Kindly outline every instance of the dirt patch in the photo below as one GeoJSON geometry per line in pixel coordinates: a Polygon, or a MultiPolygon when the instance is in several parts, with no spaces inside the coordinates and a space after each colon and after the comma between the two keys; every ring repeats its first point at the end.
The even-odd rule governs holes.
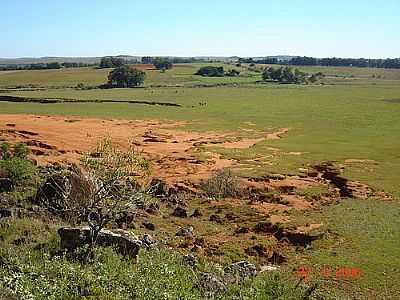
{"type": "Polygon", "coordinates": [[[275,132],[267,134],[266,138],[270,140],[272,140],[281,139],[283,135],[287,133],[290,130],[287,128],[283,128],[275,132]]]}

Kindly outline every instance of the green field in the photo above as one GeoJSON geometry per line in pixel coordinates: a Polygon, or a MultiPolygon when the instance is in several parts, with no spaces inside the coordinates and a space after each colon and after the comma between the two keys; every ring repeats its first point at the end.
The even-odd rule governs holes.
{"type": "MultiPolygon", "coordinates": [[[[0,74],[0,94],[42,99],[67,98],[77,100],[141,100],[177,103],[183,107],[152,106],[127,103],[67,103],[46,104],[0,102],[0,114],[73,115],[87,117],[134,119],[188,120],[187,129],[199,131],[219,131],[245,133],[244,129],[254,129],[265,132],[281,128],[289,128],[288,134],[280,140],[264,141],[249,149],[240,150],[214,149],[224,155],[241,160],[246,170],[239,171],[244,175],[253,174],[260,175],[273,172],[296,173],[299,167],[330,160],[346,165],[344,177],[367,183],[378,190],[382,190],[400,199],[400,70],[349,68],[305,67],[300,69],[309,72],[324,72],[327,76],[321,85],[287,85],[255,83],[262,78],[260,73],[252,72],[241,66],[244,75],[231,78],[206,78],[192,75],[200,65],[185,66],[181,65],[165,73],[149,70],[145,87],[133,89],[91,90],[79,90],[72,88],[81,82],[87,85],[104,84],[109,71],[85,68],[80,69],[12,72],[0,74]],[[261,162],[251,163],[245,160],[268,156],[271,152],[268,147],[281,149],[278,153],[261,162]],[[43,90],[6,90],[6,87],[43,87],[43,90]],[[345,164],[347,159],[369,160],[365,163],[345,164]],[[207,102],[206,106],[200,106],[199,102],[207,102]],[[301,155],[291,155],[292,151],[301,155]]],[[[379,295],[393,294],[399,290],[392,282],[398,282],[400,278],[398,255],[394,249],[398,250],[399,240],[394,234],[399,228],[398,222],[400,207],[397,201],[387,202],[376,199],[364,203],[359,201],[345,202],[339,206],[329,207],[317,216],[343,237],[344,241],[340,243],[339,256],[331,257],[321,251],[331,246],[332,240],[325,241],[315,250],[307,253],[308,259],[315,264],[351,264],[364,268],[366,276],[359,285],[365,288],[370,281],[374,289],[380,291],[379,295]],[[385,280],[385,285],[378,285],[385,280]],[[380,255],[384,249],[385,255],[380,255]]],[[[231,69],[236,66],[224,66],[231,69]]]]}

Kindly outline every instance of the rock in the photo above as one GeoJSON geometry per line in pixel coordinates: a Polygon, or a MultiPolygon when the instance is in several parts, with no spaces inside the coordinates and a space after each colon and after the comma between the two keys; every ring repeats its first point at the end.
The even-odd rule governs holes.
{"type": "Polygon", "coordinates": [[[265,246],[261,244],[257,244],[255,245],[250,247],[246,249],[245,248],[245,253],[250,256],[255,256],[266,257],[268,258],[272,256],[272,251],[268,248],[265,246]]]}
{"type": "Polygon", "coordinates": [[[9,178],[0,178],[0,192],[11,192],[13,188],[13,183],[11,179],[9,178]]]}
{"type": "Polygon", "coordinates": [[[143,221],[143,226],[147,229],[151,231],[154,231],[156,228],[154,224],[150,222],[146,222],[148,221],[144,222],[143,221]]]}
{"type": "Polygon", "coordinates": [[[232,273],[238,276],[243,279],[253,277],[257,275],[257,269],[255,265],[245,261],[240,261],[235,263],[234,263],[224,269],[225,274],[226,273],[232,273]]]}
{"type": "Polygon", "coordinates": [[[166,197],[170,196],[171,188],[166,182],[160,179],[156,178],[155,178],[151,181],[150,186],[151,192],[153,196],[160,198],[166,197]]]}
{"type": "Polygon", "coordinates": [[[254,227],[254,231],[257,233],[269,233],[273,234],[282,230],[277,224],[273,224],[270,222],[260,222],[254,227]]]}
{"type": "Polygon", "coordinates": [[[146,248],[154,248],[157,244],[157,243],[153,238],[151,235],[147,234],[145,234],[141,240],[143,244],[146,248]]]}
{"type": "Polygon", "coordinates": [[[237,234],[243,234],[251,232],[249,231],[251,230],[247,227],[243,226],[238,228],[235,230],[236,235],[237,234]]]}
{"type": "Polygon", "coordinates": [[[200,279],[198,285],[198,287],[202,290],[207,294],[212,294],[226,291],[226,287],[224,283],[214,275],[210,273],[206,273],[202,272],[204,273],[200,273],[200,279]]]}
{"type": "MultiPolygon", "coordinates": [[[[139,251],[143,245],[142,241],[135,236],[129,232],[121,230],[116,231],[112,231],[104,229],[98,235],[97,245],[102,246],[116,246],[118,252],[133,259],[137,260],[139,251]]],[[[90,229],[87,227],[79,228],[75,228],[63,227],[58,230],[58,233],[61,239],[61,248],[69,251],[73,251],[78,248],[85,245],[90,243],[90,229]]]]}
{"type": "Polygon", "coordinates": [[[234,213],[227,213],[225,216],[227,220],[232,221],[238,218],[234,213]]]}
{"type": "Polygon", "coordinates": [[[198,262],[197,261],[196,257],[194,255],[190,254],[186,255],[183,256],[183,261],[188,265],[193,268],[197,267],[198,262]]]}
{"type": "Polygon", "coordinates": [[[222,218],[218,215],[213,214],[213,215],[210,216],[209,220],[213,222],[215,222],[220,224],[224,223],[223,222],[222,218]]]}
{"type": "Polygon", "coordinates": [[[182,218],[186,218],[187,216],[187,210],[184,208],[179,206],[177,207],[176,207],[172,214],[173,216],[182,218]]]}
{"type": "Polygon", "coordinates": [[[134,229],[134,225],[133,223],[135,219],[135,214],[134,212],[124,211],[119,216],[115,221],[115,222],[118,226],[118,228],[124,228],[133,227],[134,229]]]}
{"type": "Polygon", "coordinates": [[[268,260],[269,262],[273,264],[277,264],[279,265],[287,261],[287,258],[281,254],[275,251],[273,251],[272,255],[268,260]]]}
{"type": "Polygon", "coordinates": [[[304,227],[300,227],[294,230],[290,229],[286,229],[280,232],[277,232],[273,235],[280,241],[281,241],[285,240],[292,244],[292,245],[305,247],[309,245],[314,241],[323,237],[324,233],[324,232],[316,230],[312,230],[312,228],[308,229],[304,227]]]}
{"type": "Polygon", "coordinates": [[[5,218],[12,217],[13,215],[13,211],[10,209],[5,208],[1,208],[0,211],[0,220],[1,218],[5,218]]]}
{"type": "Polygon", "coordinates": [[[265,265],[263,266],[261,266],[260,269],[260,273],[266,272],[270,272],[275,271],[279,269],[279,266],[265,265]]]}
{"type": "Polygon", "coordinates": [[[187,238],[193,238],[194,234],[193,229],[193,227],[188,227],[186,228],[179,228],[177,232],[176,231],[176,236],[179,236],[187,238]]]}
{"type": "Polygon", "coordinates": [[[151,203],[146,209],[145,211],[150,214],[155,215],[157,214],[160,208],[159,204],[157,203],[151,203]]]}
{"type": "Polygon", "coordinates": [[[192,217],[199,217],[203,216],[203,215],[200,210],[201,209],[196,208],[198,209],[195,209],[191,216],[192,217]]]}

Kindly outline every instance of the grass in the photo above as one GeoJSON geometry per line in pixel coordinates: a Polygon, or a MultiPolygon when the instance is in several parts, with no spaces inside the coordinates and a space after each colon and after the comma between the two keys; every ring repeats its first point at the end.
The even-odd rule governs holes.
{"type": "Polygon", "coordinates": [[[217,278],[221,275],[218,266],[201,262],[198,270],[193,270],[183,262],[182,257],[175,253],[161,249],[140,252],[140,264],[134,264],[116,253],[110,248],[98,248],[96,259],[89,264],[84,265],[58,251],[59,240],[53,229],[37,220],[25,219],[2,221],[0,229],[0,234],[6,237],[0,244],[0,299],[80,299],[86,297],[92,299],[224,299],[300,299],[307,294],[307,287],[296,287],[294,282],[275,274],[262,274],[254,279],[250,279],[240,284],[228,285],[224,293],[204,290],[199,284],[201,276],[200,271],[213,272],[217,278]],[[21,235],[29,235],[35,233],[38,237],[40,232],[45,232],[47,241],[38,248],[37,243],[43,241],[27,240],[22,245],[16,246],[9,242],[21,235]]]}
{"type": "MultiPolygon", "coordinates": [[[[163,74],[157,71],[150,71],[146,88],[81,91],[63,87],[74,86],[81,81],[89,85],[103,82],[108,70],[81,69],[54,71],[31,71],[0,74],[0,87],[32,84],[48,87],[60,87],[39,91],[7,91],[6,94],[37,98],[63,98],[91,100],[101,99],[128,100],[143,100],[179,103],[182,107],[166,107],[119,103],[77,103],[41,104],[0,102],[0,113],[20,114],[71,115],[112,119],[152,119],[189,121],[185,128],[190,130],[232,132],[238,136],[246,135],[251,128],[255,136],[282,128],[289,128],[289,132],[281,140],[267,140],[247,149],[227,149],[216,147],[211,148],[226,157],[238,159],[244,166],[237,173],[246,176],[256,176],[268,173],[298,173],[298,168],[328,160],[346,165],[344,177],[371,184],[375,189],[387,191],[400,199],[400,164],[400,124],[397,119],[400,113],[400,93],[400,70],[354,68],[301,67],[302,71],[326,73],[325,85],[302,86],[271,84],[254,84],[260,78],[251,72],[236,78],[205,78],[192,75],[199,65],[178,67],[163,74]],[[195,88],[196,85],[230,83],[237,85],[195,88]],[[348,159],[369,160],[364,162],[348,163],[348,159]],[[198,102],[207,102],[206,106],[200,106],[198,102]]],[[[396,255],[399,239],[399,202],[386,202],[372,199],[364,201],[346,200],[337,205],[325,208],[318,213],[304,215],[304,222],[323,222],[332,232],[325,240],[316,243],[314,248],[294,255],[300,262],[315,265],[317,269],[324,265],[357,267],[362,269],[362,277],[358,282],[338,283],[339,287],[358,298],[396,298],[399,292],[394,283],[398,281],[400,261],[396,255]]],[[[302,195],[313,198],[323,194],[323,189],[296,191],[302,195]]],[[[256,218],[253,211],[243,211],[238,208],[230,207],[236,214],[249,219],[256,218]]],[[[235,241],[224,246],[232,261],[235,257],[235,241]]],[[[223,225],[212,225],[201,230],[221,230],[221,239],[226,232],[223,225]]],[[[200,221],[191,225],[200,230],[203,225],[200,221]]],[[[335,282],[329,282],[327,288],[335,287],[335,282]]],[[[174,224],[170,223],[171,231],[176,230],[174,224]]],[[[208,219],[210,211],[203,217],[208,219]]]]}
{"type": "Polygon", "coordinates": [[[369,295],[370,299],[397,299],[400,295],[400,291],[397,283],[400,279],[400,259],[398,255],[398,247],[400,239],[400,208],[397,202],[383,202],[375,199],[363,200],[365,201],[347,199],[334,206],[325,208],[319,213],[309,213],[299,218],[305,223],[322,222],[329,231],[329,237],[314,244],[313,248],[302,255],[296,256],[301,264],[312,266],[315,271],[320,269],[324,266],[329,266],[334,269],[338,267],[354,267],[361,270],[361,276],[358,280],[329,281],[324,282],[328,288],[338,287],[359,298],[360,286],[364,292],[364,296],[369,295]]]}

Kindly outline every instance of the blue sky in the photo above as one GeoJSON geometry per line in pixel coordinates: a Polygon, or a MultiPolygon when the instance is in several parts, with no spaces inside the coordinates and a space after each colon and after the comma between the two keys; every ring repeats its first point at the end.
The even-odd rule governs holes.
{"type": "Polygon", "coordinates": [[[0,57],[55,56],[96,56],[126,54],[134,55],[219,56],[230,56],[303,55],[321,57],[400,57],[400,0],[361,1],[357,0],[296,0],[286,1],[250,0],[246,1],[224,0],[203,0],[199,1],[181,0],[164,1],[158,0],[139,1],[131,0],[98,1],[86,0],[4,0],[0,7],[0,57]]]}

